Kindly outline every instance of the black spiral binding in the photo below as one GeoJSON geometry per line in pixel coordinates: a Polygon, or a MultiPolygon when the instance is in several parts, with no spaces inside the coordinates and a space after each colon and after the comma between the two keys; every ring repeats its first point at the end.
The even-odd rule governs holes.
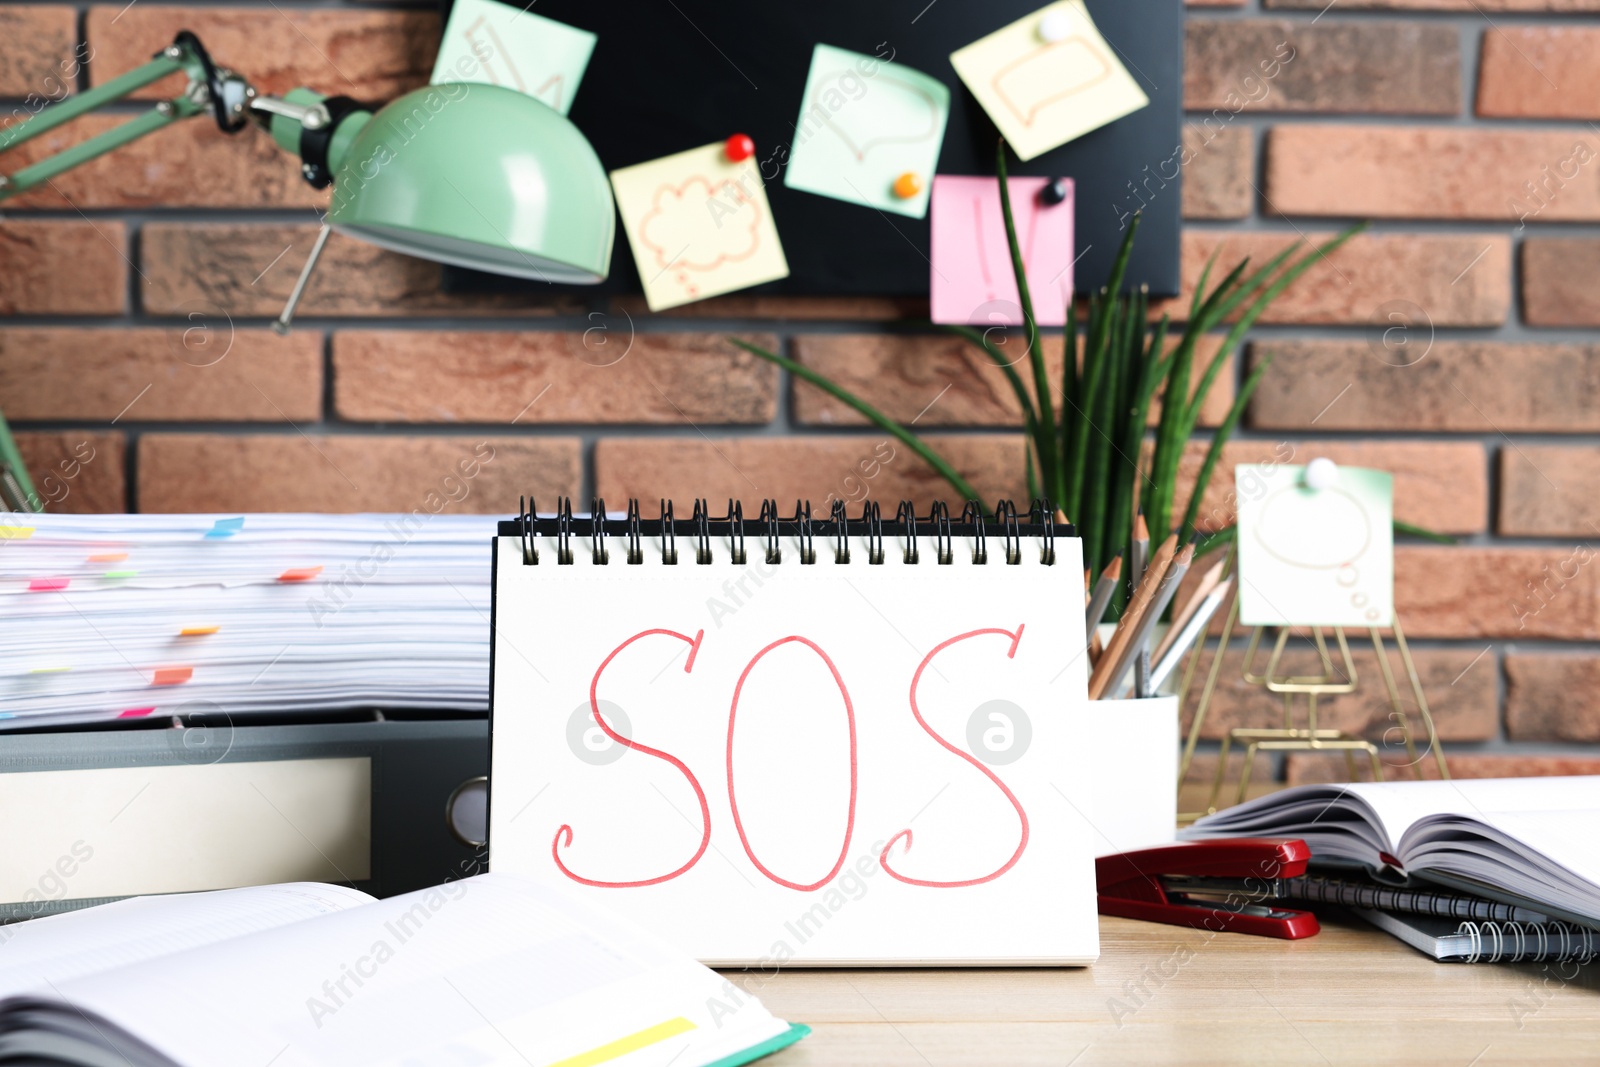
{"type": "Polygon", "coordinates": [[[984,517],[981,505],[976,501],[968,501],[964,507],[961,520],[962,527],[971,527],[974,531],[973,542],[973,563],[981,565],[987,564],[988,557],[984,527],[984,517]]]}
{"type": "Polygon", "coordinates": [[[776,500],[764,500],[762,506],[761,521],[765,529],[765,561],[768,565],[781,563],[782,559],[778,509],[776,500]]]}
{"type": "Polygon", "coordinates": [[[658,539],[663,564],[678,565],[677,537],[692,538],[696,564],[709,565],[716,559],[715,542],[726,538],[731,562],[748,564],[747,538],[761,538],[762,559],[768,564],[782,563],[784,536],[795,538],[801,565],[816,563],[816,538],[832,538],[835,563],[851,563],[851,537],[864,539],[868,564],[882,565],[888,538],[902,541],[902,563],[915,566],[923,562],[919,542],[931,532],[934,542],[933,564],[953,564],[958,538],[970,541],[972,563],[987,565],[989,537],[999,538],[1007,565],[1020,564],[1025,539],[1038,538],[1043,565],[1056,564],[1056,536],[1075,536],[1072,526],[1057,522],[1054,506],[1044,498],[1032,502],[1025,519],[1010,500],[1000,500],[991,514],[975,501],[965,502],[959,520],[952,520],[950,507],[936,500],[923,517],[910,502],[899,503],[893,522],[886,521],[878,502],[864,501],[857,518],[850,518],[845,502],[834,500],[828,520],[814,520],[808,502],[796,501],[793,516],[783,516],[775,500],[763,501],[759,518],[745,519],[741,501],[729,499],[725,515],[713,516],[706,500],[696,499],[692,519],[679,520],[669,499],[659,500],[659,519],[644,520],[638,500],[629,500],[625,519],[606,519],[604,499],[591,498],[589,515],[575,516],[571,498],[561,497],[553,514],[540,516],[532,497],[520,498],[518,517],[500,523],[500,536],[517,537],[524,565],[541,565],[540,538],[555,540],[555,563],[570,566],[574,560],[574,537],[589,537],[592,561],[603,566],[612,562],[608,538],[625,537],[627,564],[643,563],[646,539],[658,539]]]}
{"type": "Polygon", "coordinates": [[[953,550],[954,540],[953,527],[948,506],[942,501],[934,501],[930,517],[935,528],[936,562],[941,565],[950,565],[953,561],[953,550]]]}
{"type": "Polygon", "coordinates": [[[816,560],[812,519],[809,501],[797,501],[795,526],[800,549],[800,562],[805,565],[815,564],[816,560]]]}
{"type": "Polygon", "coordinates": [[[1021,538],[1019,517],[1015,505],[1009,500],[1001,500],[996,504],[995,515],[996,521],[1001,524],[1004,541],[1005,561],[1007,565],[1018,565],[1021,561],[1021,538]]]}
{"type": "Polygon", "coordinates": [[[628,541],[627,560],[628,565],[638,565],[643,563],[642,536],[642,518],[638,501],[630,498],[627,516],[627,537],[628,541]]]}
{"type": "Polygon", "coordinates": [[[591,498],[591,507],[590,514],[592,518],[590,535],[592,558],[597,564],[604,565],[609,563],[610,557],[605,541],[605,519],[606,513],[603,498],[591,498]]]}
{"type": "Polygon", "coordinates": [[[668,565],[676,565],[679,560],[676,545],[676,523],[672,501],[662,499],[660,503],[660,525],[663,562],[668,565]]]}
{"type": "Polygon", "coordinates": [[[902,501],[897,511],[896,523],[904,528],[905,536],[905,547],[901,557],[905,564],[917,564],[920,560],[917,538],[916,517],[914,505],[908,501],[902,501]]]}
{"type": "Polygon", "coordinates": [[[572,529],[574,520],[570,498],[561,498],[556,517],[556,534],[558,542],[557,561],[559,565],[570,565],[574,562],[571,544],[572,529]]]}
{"type": "Polygon", "coordinates": [[[867,525],[868,564],[873,565],[881,565],[884,561],[884,531],[880,507],[876,501],[866,501],[864,508],[863,520],[867,525]]]}

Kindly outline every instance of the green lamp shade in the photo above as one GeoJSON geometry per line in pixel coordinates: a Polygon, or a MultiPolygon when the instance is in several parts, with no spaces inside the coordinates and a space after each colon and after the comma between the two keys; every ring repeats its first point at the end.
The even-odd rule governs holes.
{"type": "Polygon", "coordinates": [[[335,182],[327,221],[337,230],[390,250],[458,266],[556,283],[593,284],[604,280],[609,270],[615,226],[614,204],[604,168],[586,138],[568,119],[532,97],[499,86],[460,82],[417,89],[386,105],[369,118],[354,116],[340,127],[329,152],[335,182]]]}

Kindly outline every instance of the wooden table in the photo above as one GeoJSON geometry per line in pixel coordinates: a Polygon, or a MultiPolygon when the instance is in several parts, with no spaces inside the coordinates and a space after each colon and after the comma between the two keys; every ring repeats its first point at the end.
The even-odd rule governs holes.
{"type": "Polygon", "coordinates": [[[1481,1067],[1497,1064],[1600,1062],[1600,962],[1581,969],[1569,964],[1440,965],[1357,920],[1325,919],[1322,934],[1296,942],[1193,930],[1101,917],[1101,961],[1090,968],[1043,970],[923,970],[787,971],[771,976],[749,973],[730,975],[780,1017],[812,1025],[814,1034],[768,1061],[773,1067],[809,1065],[1044,1065],[1082,1067],[1099,1064],[1436,1064],[1481,1067]]]}

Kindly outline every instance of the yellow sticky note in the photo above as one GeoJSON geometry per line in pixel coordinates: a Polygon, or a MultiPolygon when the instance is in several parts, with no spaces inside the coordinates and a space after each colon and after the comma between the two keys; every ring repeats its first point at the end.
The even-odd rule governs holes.
{"type": "Polygon", "coordinates": [[[611,179],[622,221],[634,255],[649,309],[658,311],[786,277],[789,272],[755,157],[737,162],[729,160],[722,141],[612,172],[611,179]]]}
{"type": "Polygon", "coordinates": [[[1028,160],[1146,106],[1150,101],[1097,28],[1082,0],[1059,0],[951,54],[956,71],[1021,159],[1028,160]]]}

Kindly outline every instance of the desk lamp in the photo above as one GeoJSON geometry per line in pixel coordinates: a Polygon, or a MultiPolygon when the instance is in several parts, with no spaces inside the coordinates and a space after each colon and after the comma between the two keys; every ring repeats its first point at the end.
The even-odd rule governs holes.
{"type": "Polygon", "coordinates": [[[313,249],[274,328],[284,334],[332,228],[386,249],[457,266],[556,283],[594,284],[607,276],[614,233],[614,205],[604,169],[586,138],[566,117],[527,95],[493,85],[459,82],[421,87],[379,108],[299,87],[280,98],[259,93],[234,71],[216,66],[194,33],[183,31],[147,64],[95,88],[73,96],[0,133],[2,152],[178,71],[188,78],[186,90],[143,115],[0,179],[0,201],[30,190],[77,166],[182,119],[209,112],[224,133],[235,134],[254,119],[287,151],[300,155],[304,179],[315,188],[333,187],[330,205],[313,249]]]}

